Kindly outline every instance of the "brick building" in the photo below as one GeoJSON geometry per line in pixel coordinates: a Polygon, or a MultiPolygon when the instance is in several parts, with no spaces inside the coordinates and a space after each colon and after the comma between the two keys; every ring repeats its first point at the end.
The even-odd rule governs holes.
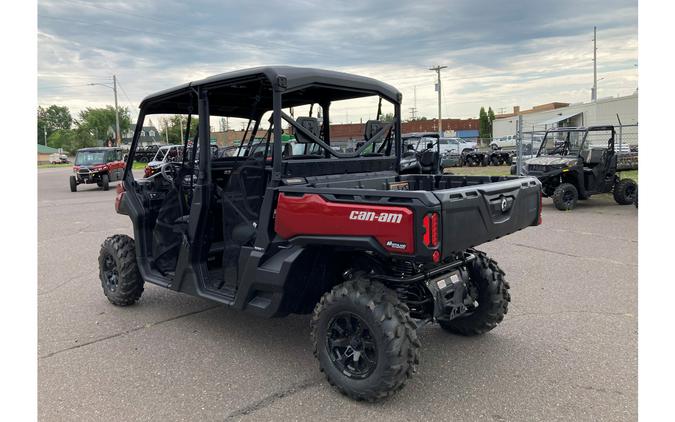
{"type": "MultiPolygon", "coordinates": [[[[351,139],[357,139],[359,140],[363,138],[365,124],[361,123],[352,123],[350,124],[335,124],[331,125],[331,141],[339,142],[351,139]]],[[[419,132],[438,132],[438,119],[430,119],[428,120],[419,120],[404,122],[402,124],[402,133],[419,132]]],[[[442,126],[444,131],[458,131],[479,130],[479,121],[476,119],[442,119],[442,126]]]]}
{"type": "MultiPolygon", "coordinates": [[[[331,125],[331,142],[341,143],[351,140],[363,140],[365,123],[350,123],[348,124],[335,124],[331,125]]],[[[476,119],[443,119],[443,130],[446,132],[475,131],[479,130],[479,121],[476,119]]],[[[419,120],[404,122],[402,124],[402,133],[421,132],[437,132],[438,128],[438,119],[430,119],[428,120],[419,120]]],[[[229,146],[242,139],[244,131],[229,130],[225,132],[211,132],[211,137],[216,139],[216,143],[220,146],[229,146]]],[[[266,130],[259,130],[255,137],[262,138],[267,134],[266,130]]],[[[287,133],[293,133],[292,129],[283,129],[287,133]]]]}

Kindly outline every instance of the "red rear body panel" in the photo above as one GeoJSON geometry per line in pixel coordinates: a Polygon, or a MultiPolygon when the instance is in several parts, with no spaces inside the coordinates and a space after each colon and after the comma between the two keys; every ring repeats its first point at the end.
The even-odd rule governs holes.
{"type": "Polygon", "coordinates": [[[275,232],[285,240],[299,235],[334,236],[372,236],[389,252],[405,254],[413,254],[414,248],[413,211],[405,207],[391,206],[379,206],[343,203],[330,202],[316,194],[306,194],[302,196],[290,196],[280,193],[276,210],[275,232]]]}

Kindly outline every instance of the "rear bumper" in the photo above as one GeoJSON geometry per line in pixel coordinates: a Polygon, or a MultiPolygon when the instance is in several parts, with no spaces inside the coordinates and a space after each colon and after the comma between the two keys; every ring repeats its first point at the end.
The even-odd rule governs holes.
{"type": "Polygon", "coordinates": [[[382,275],[376,275],[371,278],[382,281],[386,283],[399,284],[413,284],[421,282],[428,281],[445,274],[448,274],[454,271],[458,268],[474,260],[477,257],[472,253],[468,252],[464,252],[464,256],[463,259],[455,260],[445,264],[441,264],[426,271],[414,275],[401,277],[382,275]]]}

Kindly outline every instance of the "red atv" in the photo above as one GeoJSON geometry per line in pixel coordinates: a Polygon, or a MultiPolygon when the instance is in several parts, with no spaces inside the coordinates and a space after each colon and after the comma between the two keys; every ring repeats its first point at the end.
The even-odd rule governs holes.
{"type": "Polygon", "coordinates": [[[102,244],[99,261],[103,292],[114,305],[125,306],[140,300],[145,281],[266,317],[281,316],[291,313],[311,313],[312,346],[322,371],[336,388],[353,399],[377,400],[400,390],[418,364],[420,343],[415,330],[420,324],[437,323],[451,334],[476,335],[492,330],[502,321],[510,301],[509,286],[496,262],[472,247],[541,222],[540,182],[534,177],[460,176],[433,174],[401,174],[401,93],[390,85],[368,78],[338,72],[290,67],[263,67],[223,74],[151,95],[143,100],[127,167],[115,201],[117,212],[130,216],[136,238],[115,234],[102,244]],[[188,129],[194,112],[199,117],[198,133],[185,133],[182,161],[164,163],[158,173],[134,181],[131,168],[143,120],[152,114],[186,114],[188,129]],[[340,152],[331,138],[330,115],[331,103],[368,97],[378,102],[377,119],[366,122],[363,142],[352,152],[340,152]],[[229,156],[210,149],[209,119],[223,116],[250,119],[243,141],[249,143],[241,155],[229,156]],[[282,123],[287,124],[303,151],[283,155],[282,123]],[[251,148],[259,131],[265,131],[263,153],[246,153],[263,147],[251,148]],[[293,118],[285,109],[310,109],[309,116],[293,118]],[[383,100],[394,116],[391,122],[381,121],[383,100]],[[322,120],[311,116],[312,104],[321,105],[322,120]]]}
{"type": "Polygon", "coordinates": [[[99,147],[97,148],[86,148],[78,150],[76,156],[73,169],[74,174],[70,176],[70,188],[71,192],[76,192],[78,184],[91,184],[95,183],[104,190],[109,190],[109,183],[115,181],[122,180],[124,173],[125,166],[124,157],[124,150],[120,148],[116,148],[99,147]]]}

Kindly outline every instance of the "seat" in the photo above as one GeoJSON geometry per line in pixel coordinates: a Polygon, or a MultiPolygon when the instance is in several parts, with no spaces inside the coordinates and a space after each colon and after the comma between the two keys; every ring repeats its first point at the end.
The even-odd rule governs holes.
{"type": "Polygon", "coordinates": [[[420,156],[419,161],[422,173],[432,173],[438,166],[439,159],[437,151],[430,149],[426,149],[420,156]]]}

